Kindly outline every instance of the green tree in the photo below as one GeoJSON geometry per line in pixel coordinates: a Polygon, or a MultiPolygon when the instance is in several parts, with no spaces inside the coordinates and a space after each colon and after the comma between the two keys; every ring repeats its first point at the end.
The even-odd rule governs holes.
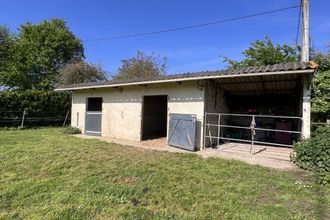
{"type": "Polygon", "coordinates": [[[311,56],[312,60],[314,60],[318,65],[318,71],[322,71],[321,72],[330,70],[330,50],[327,54],[323,54],[319,52],[317,52],[312,58],[311,56]]]}
{"type": "Polygon", "coordinates": [[[78,62],[70,63],[65,65],[60,71],[60,78],[59,83],[63,85],[68,85],[81,83],[90,82],[106,81],[107,79],[107,75],[105,71],[101,68],[101,66],[93,64],[90,64],[84,61],[80,61],[78,62]]]}
{"type": "Polygon", "coordinates": [[[323,121],[330,117],[330,70],[322,72],[318,72],[314,78],[313,77],[312,88],[312,112],[317,114],[319,119],[323,121]]]}
{"type": "Polygon", "coordinates": [[[147,55],[140,51],[137,51],[137,52],[136,56],[126,60],[122,60],[122,65],[118,70],[118,72],[116,76],[114,76],[114,79],[118,79],[120,80],[125,79],[148,78],[166,74],[167,66],[167,58],[158,56],[153,55],[155,54],[147,55]]]}
{"type": "Polygon", "coordinates": [[[330,118],[330,49],[328,53],[324,53],[316,52],[312,58],[318,65],[318,73],[314,76],[312,84],[312,111],[314,114],[314,120],[323,121],[330,118]]]}
{"type": "Polygon", "coordinates": [[[10,62],[9,62],[12,58],[12,52],[14,48],[16,38],[15,34],[10,31],[6,26],[0,25],[0,85],[2,85],[4,80],[5,80],[3,76],[4,76],[4,72],[5,72],[8,70],[10,62]]]}
{"type": "Polygon", "coordinates": [[[2,78],[7,79],[2,83],[6,86],[11,88],[20,90],[35,89],[48,90],[54,87],[58,79],[58,70],[68,63],[84,59],[83,46],[80,40],[73,35],[64,21],[60,19],[52,19],[35,25],[28,23],[20,26],[20,32],[17,38],[10,62],[10,68],[4,73],[2,78]]]}
{"type": "Polygon", "coordinates": [[[222,56],[227,64],[231,67],[235,68],[253,66],[271,65],[279,63],[295,62],[299,60],[299,55],[294,48],[286,44],[281,45],[277,44],[275,45],[267,35],[264,40],[258,40],[251,43],[249,48],[243,51],[244,59],[240,61],[232,60],[225,56],[222,56]]]}

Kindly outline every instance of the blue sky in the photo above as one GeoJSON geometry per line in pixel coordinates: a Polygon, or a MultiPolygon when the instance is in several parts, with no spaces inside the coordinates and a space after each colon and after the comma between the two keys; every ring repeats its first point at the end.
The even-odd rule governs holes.
{"type": "MultiPolygon", "coordinates": [[[[229,1],[209,0],[142,0],[136,1],[130,0],[83,0],[77,1],[61,0],[51,1],[47,0],[41,1],[34,0],[24,1],[13,0],[1,2],[0,10],[0,24],[4,24],[14,31],[22,24],[26,22],[37,23],[44,19],[57,18],[63,18],[75,35],[81,39],[89,39],[106,37],[159,30],[208,22],[266,11],[298,4],[300,0],[233,0],[229,1]]],[[[249,46],[250,42],[268,35],[276,43],[284,43],[293,44],[296,36],[298,8],[274,14],[189,30],[128,39],[88,42],[84,42],[85,54],[88,61],[101,64],[105,70],[111,73],[115,73],[122,60],[133,56],[138,49],[147,53],[153,52],[162,56],[168,57],[169,73],[177,73],[221,69],[225,68],[226,64],[222,62],[220,55],[224,55],[234,59],[242,59],[241,51],[249,46]]],[[[311,0],[311,37],[316,48],[321,51],[325,52],[330,41],[330,0],[311,0]]]]}

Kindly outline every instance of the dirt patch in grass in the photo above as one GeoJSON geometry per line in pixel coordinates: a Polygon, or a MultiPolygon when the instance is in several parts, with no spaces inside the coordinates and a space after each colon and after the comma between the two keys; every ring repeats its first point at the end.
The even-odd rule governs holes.
{"type": "Polygon", "coordinates": [[[114,183],[120,184],[135,185],[138,181],[138,177],[128,176],[124,177],[121,177],[114,179],[114,183]]]}
{"type": "Polygon", "coordinates": [[[278,202],[278,201],[275,197],[275,196],[277,192],[277,191],[274,187],[270,187],[266,194],[264,194],[257,200],[257,204],[277,204],[278,202]]]}

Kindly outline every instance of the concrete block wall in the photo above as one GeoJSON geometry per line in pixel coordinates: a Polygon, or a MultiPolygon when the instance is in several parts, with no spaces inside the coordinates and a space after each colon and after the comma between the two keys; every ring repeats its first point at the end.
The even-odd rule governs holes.
{"type": "Polygon", "coordinates": [[[168,95],[168,114],[173,113],[196,114],[197,118],[197,133],[196,137],[197,141],[197,146],[199,149],[203,142],[202,136],[204,108],[204,90],[199,89],[196,81],[186,81],[188,82],[176,83],[169,83],[155,84],[143,86],[132,86],[122,87],[122,89],[112,88],[81,90],[74,91],[72,94],[72,114],[71,122],[72,126],[79,127],[84,133],[85,125],[86,101],[88,97],[103,97],[102,114],[102,136],[128,140],[140,141],[141,137],[142,113],[143,96],[152,95],[168,95]]]}
{"type": "MultiPolygon", "coordinates": [[[[208,80],[205,89],[205,112],[212,113],[228,113],[230,112],[225,99],[224,90],[222,89],[220,84],[213,80],[208,80]]],[[[218,127],[212,126],[211,126],[206,129],[208,137],[209,136],[217,136],[218,134],[218,127]]],[[[212,124],[218,124],[218,116],[216,115],[209,115],[207,119],[207,123],[212,124]]],[[[217,144],[217,139],[213,138],[212,139],[208,138],[206,138],[205,142],[205,146],[208,147],[215,146],[216,142],[217,144]]],[[[223,124],[224,123],[223,118],[222,117],[221,123],[223,124]]]]}
{"type": "Polygon", "coordinates": [[[229,109],[226,102],[224,94],[224,90],[222,89],[220,84],[212,80],[209,80],[206,85],[205,92],[205,110],[206,112],[219,113],[229,113],[229,109]]]}

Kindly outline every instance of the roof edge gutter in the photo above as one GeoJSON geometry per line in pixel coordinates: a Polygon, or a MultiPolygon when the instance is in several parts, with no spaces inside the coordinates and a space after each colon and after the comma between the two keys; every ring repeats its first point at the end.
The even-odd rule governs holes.
{"type": "Polygon", "coordinates": [[[317,70],[315,69],[308,69],[306,70],[282,71],[275,72],[253,73],[246,74],[228,75],[217,75],[211,76],[191,77],[183,78],[169,79],[159,80],[143,81],[127,83],[112,84],[106,85],[102,85],[86,86],[78,87],[58,88],[54,90],[56,91],[67,91],[82,90],[86,89],[107,88],[120,87],[138,85],[155,84],[171,82],[175,82],[190,81],[208,79],[229,78],[243,77],[250,76],[260,76],[271,75],[292,74],[302,74],[313,73],[317,70]]]}

